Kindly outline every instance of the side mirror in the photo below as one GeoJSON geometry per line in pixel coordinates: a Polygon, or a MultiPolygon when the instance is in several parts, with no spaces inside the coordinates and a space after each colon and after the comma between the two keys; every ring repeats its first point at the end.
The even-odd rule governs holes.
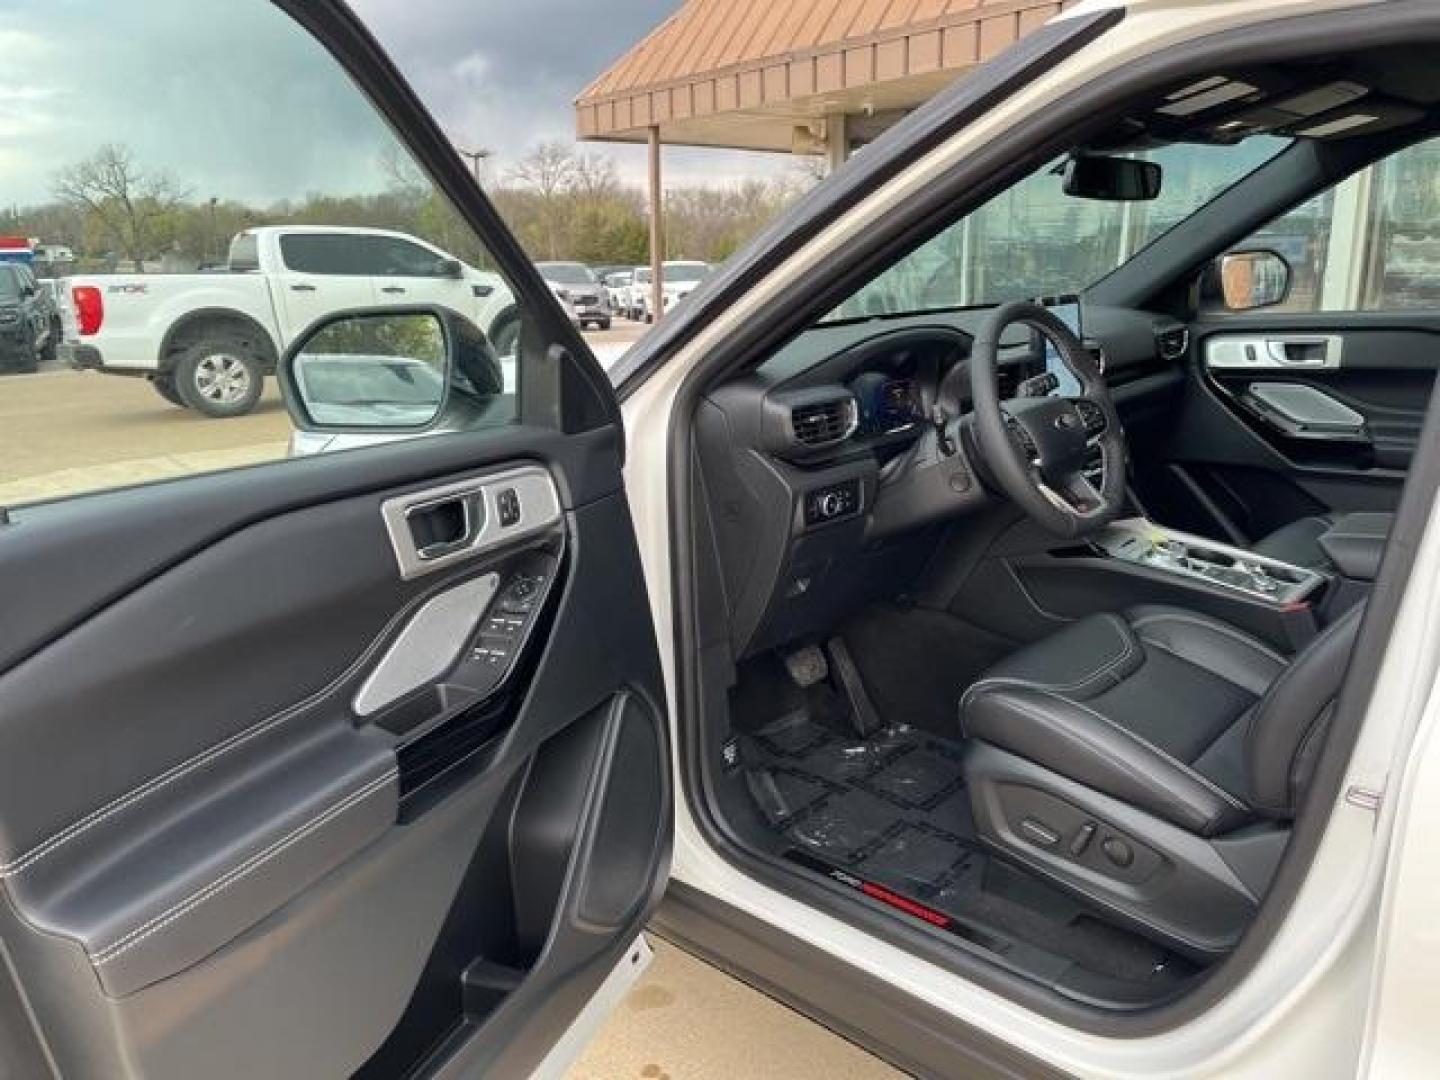
{"type": "Polygon", "coordinates": [[[436,272],[437,277],[452,279],[461,279],[463,275],[463,266],[460,261],[452,258],[442,258],[437,261],[436,272]]]}
{"type": "Polygon", "coordinates": [[[1293,276],[1289,263],[1277,253],[1269,250],[1229,252],[1216,261],[1214,272],[1218,278],[1219,293],[1226,308],[1233,311],[1249,311],[1276,305],[1285,301],[1289,294],[1293,276]]]}
{"type": "Polygon", "coordinates": [[[1089,155],[1076,155],[1066,162],[1062,170],[1062,189],[1067,196],[1103,201],[1151,201],[1158,197],[1162,188],[1163,170],[1158,163],[1138,159],[1089,155]]]}
{"type": "Polygon", "coordinates": [[[280,376],[287,407],[296,426],[303,431],[333,433],[413,434],[434,429],[460,429],[472,425],[472,414],[483,414],[492,401],[504,393],[504,376],[497,358],[484,334],[461,314],[440,306],[411,307],[337,312],[321,318],[298,336],[281,359],[280,376]]]}

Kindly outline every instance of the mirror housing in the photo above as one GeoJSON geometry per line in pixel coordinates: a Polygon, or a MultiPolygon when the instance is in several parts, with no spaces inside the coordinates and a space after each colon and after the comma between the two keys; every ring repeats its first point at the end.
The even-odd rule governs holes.
{"type": "Polygon", "coordinates": [[[1214,293],[1218,294],[1227,309],[1233,311],[1250,311],[1281,304],[1288,298],[1293,280],[1293,273],[1289,263],[1279,253],[1266,249],[1228,252],[1214,262],[1212,272],[1214,279],[1214,293]]]}
{"type": "Polygon", "coordinates": [[[452,258],[442,258],[437,261],[435,276],[455,280],[463,278],[464,272],[463,264],[459,260],[452,258]]]}
{"type": "Polygon", "coordinates": [[[1062,168],[1062,189],[1067,196],[1103,201],[1150,201],[1159,197],[1164,172],[1158,163],[1132,158],[1077,154],[1069,159],[1062,168]]]}
{"type": "Polygon", "coordinates": [[[433,430],[460,430],[474,425],[505,392],[503,368],[484,333],[460,313],[436,304],[336,311],[314,322],[294,340],[280,361],[279,373],[285,404],[296,427],[305,432],[332,434],[411,435],[433,430]]]}

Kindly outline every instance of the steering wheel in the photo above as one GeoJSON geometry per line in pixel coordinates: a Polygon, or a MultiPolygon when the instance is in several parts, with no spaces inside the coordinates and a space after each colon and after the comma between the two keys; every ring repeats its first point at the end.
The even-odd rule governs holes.
{"type": "Polygon", "coordinates": [[[1004,304],[991,313],[974,340],[968,364],[975,431],[981,453],[996,483],[1030,516],[1049,531],[1065,537],[1077,537],[1113,519],[1122,508],[1125,490],[1126,440],[1102,373],[1076,335],[1049,310],[1028,300],[1004,304]],[[1022,397],[1001,401],[997,373],[1000,342],[1006,330],[1015,325],[1026,325],[1048,339],[1082,386],[1079,397],[1022,397]],[[1098,488],[1085,474],[1096,446],[1101,452],[1101,480],[1098,488]]]}

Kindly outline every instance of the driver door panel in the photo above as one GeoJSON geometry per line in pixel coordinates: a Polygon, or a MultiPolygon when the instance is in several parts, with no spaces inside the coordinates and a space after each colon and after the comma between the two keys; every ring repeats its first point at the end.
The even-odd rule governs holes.
{"type": "Polygon", "coordinates": [[[19,585],[0,635],[0,927],[13,986],[35,1021],[4,1056],[47,1056],[65,1076],[392,1075],[419,1067],[447,1041],[477,1062],[533,1067],[640,930],[668,858],[670,796],[657,655],[611,428],[580,436],[517,428],[407,443],[27,508],[0,530],[0,579],[19,585]],[[381,508],[390,499],[516,472],[538,468],[554,480],[554,516],[432,573],[404,578],[381,508]],[[421,626],[428,655],[452,658],[413,675],[375,709],[358,710],[359,693],[421,626]],[[520,621],[502,661],[489,665],[499,619],[520,621]],[[540,580],[529,607],[502,604],[518,578],[540,580]],[[416,617],[458,597],[459,622],[416,617]],[[117,553],[113,559],[76,559],[76,551],[117,553]]]}

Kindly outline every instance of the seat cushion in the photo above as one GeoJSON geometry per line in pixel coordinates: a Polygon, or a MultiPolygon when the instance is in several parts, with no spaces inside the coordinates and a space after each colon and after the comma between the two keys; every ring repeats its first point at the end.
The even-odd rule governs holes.
{"type": "Polygon", "coordinates": [[[1283,526],[1261,539],[1252,549],[1257,554],[1296,566],[1313,569],[1326,569],[1330,563],[1320,545],[1320,539],[1334,525],[1334,519],[1328,516],[1316,515],[1302,518],[1283,526]]]}
{"type": "Polygon", "coordinates": [[[1181,609],[1149,606],[1084,618],[1003,660],[966,691],[961,701],[961,727],[966,737],[987,741],[1202,835],[1226,831],[1254,817],[1247,800],[1246,736],[1255,705],[1286,667],[1287,660],[1266,645],[1220,621],[1181,609]]]}

